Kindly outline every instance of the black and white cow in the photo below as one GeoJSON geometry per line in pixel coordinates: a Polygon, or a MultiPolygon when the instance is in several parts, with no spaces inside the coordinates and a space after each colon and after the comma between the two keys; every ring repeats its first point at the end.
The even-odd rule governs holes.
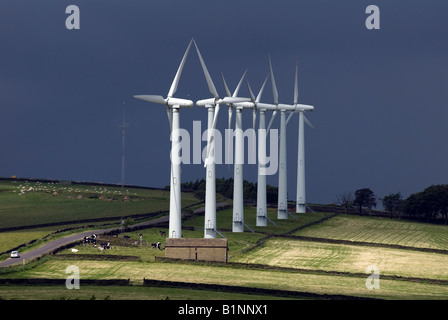
{"type": "Polygon", "coordinates": [[[111,249],[111,245],[110,242],[104,242],[100,244],[99,250],[111,249]]]}
{"type": "Polygon", "coordinates": [[[84,243],[90,243],[96,245],[96,241],[97,235],[95,234],[90,235],[92,236],[85,236],[84,239],[84,243]]]}
{"type": "Polygon", "coordinates": [[[156,248],[160,250],[161,250],[161,242],[156,242],[158,243],[151,243],[152,248],[156,248]]]}

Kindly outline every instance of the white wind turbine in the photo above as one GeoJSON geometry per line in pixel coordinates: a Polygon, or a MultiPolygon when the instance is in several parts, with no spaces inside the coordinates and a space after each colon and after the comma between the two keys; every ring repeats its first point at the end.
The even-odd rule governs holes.
{"type": "Polygon", "coordinates": [[[186,59],[192,43],[194,39],[192,39],[189,44],[178,69],[166,98],[158,95],[134,95],[134,98],[165,105],[170,125],[171,145],[171,167],[170,190],[169,230],[169,238],[182,238],[181,213],[181,173],[180,162],[177,158],[176,150],[179,151],[179,142],[180,138],[179,131],[180,126],[179,122],[179,109],[187,107],[189,108],[193,106],[193,101],[185,99],[175,98],[172,96],[175,94],[186,59]]]}
{"type": "MultiPolygon", "coordinates": [[[[234,163],[234,180],[233,205],[232,228],[232,232],[244,232],[244,226],[250,229],[244,222],[244,198],[243,185],[244,181],[243,176],[243,167],[244,149],[242,125],[242,109],[254,109],[255,106],[251,99],[247,99],[243,102],[236,102],[228,103],[228,135],[226,139],[229,143],[226,147],[226,156],[230,155],[230,140],[233,138],[230,133],[233,108],[236,110],[235,127],[235,148],[233,165],[234,163]]],[[[231,97],[231,95],[223,75],[222,77],[227,97],[231,97]]],[[[242,77],[232,97],[236,97],[241,85],[243,79],[242,77]]]]}
{"type": "Polygon", "coordinates": [[[245,98],[240,98],[236,96],[246,73],[244,73],[232,97],[228,96],[221,99],[218,94],[201,54],[195,42],[197,52],[208,86],[210,92],[214,97],[197,101],[196,104],[199,107],[204,107],[208,108],[208,121],[206,157],[204,161],[204,165],[206,168],[206,185],[205,208],[204,238],[216,238],[216,188],[215,165],[215,135],[216,123],[219,110],[221,104],[230,104],[240,102],[248,101],[251,99],[245,98]]]}
{"type": "MultiPolygon", "coordinates": [[[[265,115],[266,111],[273,111],[277,110],[277,105],[271,104],[261,103],[260,100],[269,75],[268,75],[263,83],[261,88],[256,98],[255,97],[249,84],[248,83],[248,88],[251,98],[251,102],[240,103],[236,103],[234,107],[253,109],[253,129],[255,130],[257,112],[260,113],[258,137],[258,165],[257,188],[256,226],[266,226],[268,221],[267,212],[266,189],[266,166],[267,162],[266,151],[266,139],[268,132],[265,125],[265,115]]],[[[271,220],[271,223],[275,224],[271,220]]]]}
{"type": "MultiPolygon", "coordinates": [[[[236,101],[228,104],[229,108],[228,113],[228,133],[230,133],[232,114],[233,109],[236,109],[235,126],[235,148],[233,165],[234,163],[233,201],[232,232],[244,232],[244,226],[250,229],[244,222],[244,199],[243,184],[244,182],[243,177],[244,143],[243,139],[244,139],[242,127],[242,109],[254,109],[255,105],[250,99],[246,98],[245,102],[240,102],[236,101]]],[[[223,76],[223,80],[227,96],[230,97],[230,93],[223,76]]],[[[235,97],[241,84],[241,80],[233,95],[235,97]]],[[[229,144],[226,148],[226,155],[230,153],[230,147],[229,144]]],[[[226,140],[230,142],[231,137],[229,135],[226,140]]]]}
{"type": "Polygon", "coordinates": [[[266,183],[266,170],[267,158],[266,154],[267,150],[266,144],[266,140],[268,133],[266,129],[265,115],[266,111],[276,111],[277,107],[275,104],[260,103],[261,96],[269,76],[269,74],[263,83],[261,88],[256,98],[255,97],[248,82],[248,89],[254,106],[253,115],[253,126],[255,130],[256,116],[258,111],[260,115],[259,117],[258,144],[258,163],[257,186],[257,197],[256,220],[256,226],[267,226],[268,217],[267,216],[267,206],[266,183]]]}
{"type": "MultiPolygon", "coordinates": [[[[310,111],[314,110],[314,107],[309,105],[298,104],[298,63],[296,63],[295,83],[294,94],[294,105],[280,104],[278,102],[278,95],[275,83],[271,60],[269,59],[274,99],[277,103],[280,114],[280,130],[279,163],[279,172],[278,195],[278,210],[277,219],[287,219],[288,215],[287,206],[287,154],[286,131],[286,126],[289,120],[294,113],[298,112],[303,115],[303,111],[310,111]],[[286,112],[291,112],[287,120],[286,118],[286,112]]],[[[303,137],[302,129],[303,132],[303,122],[301,127],[299,124],[299,144],[303,150],[299,152],[299,158],[298,162],[301,167],[297,175],[297,182],[298,190],[300,190],[300,196],[297,196],[298,201],[300,199],[304,203],[305,196],[304,193],[305,182],[304,173],[304,140],[300,142],[303,137]]],[[[273,116],[269,125],[270,126],[276,113],[274,112],[273,116]]],[[[307,123],[312,126],[310,122],[306,119],[307,123]]]]}
{"type": "Polygon", "coordinates": [[[310,121],[305,117],[304,112],[315,110],[313,106],[307,105],[298,104],[298,59],[296,62],[295,78],[294,99],[294,105],[295,109],[293,113],[290,114],[286,122],[287,124],[294,113],[299,113],[298,140],[298,152],[297,175],[297,182],[296,205],[296,213],[306,213],[305,182],[305,139],[304,122],[306,122],[310,127],[314,128],[310,121]]]}

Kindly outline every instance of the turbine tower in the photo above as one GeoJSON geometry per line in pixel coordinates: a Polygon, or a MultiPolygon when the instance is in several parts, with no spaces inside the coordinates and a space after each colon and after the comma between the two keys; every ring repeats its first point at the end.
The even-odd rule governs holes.
{"type": "MultiPolygon", "coordinates": [[[[234,181],[233,204],[232,227],[232,232],[244,232],[244,226],[250,229],[244,222],[244,216],[243,169],[244,148],[242,126],[242,110],[246,108],[253,109],[254,105],[249,98],[242,98],[243,102],[234,101],[228,104],[228,135],[226,141],[230,142],[231,137],[230,134],[232,115],[233,109],[236,109],[235,126],[235,148],[233,165],[234,163],[234,181]]],[[[231,95],[223,75],[222,77],[227,97],[231,97],[231,95]]],[[[236,97],[243,79],[242,77],[232,97],[236,97]]],[[[230,145],[226,145],[226,157],[229,152],[230,145]]]]}
{"type": "Polygon", "coordinates": [[[257,197],[256,220],[256,226],[267,226],[267,212],[266,179],[266,166],[267,162],[266,151],[266,140],[267,134],[266,129],[265,114],[267,110],[276,110],[276,106],[274,105],[260,103],[261,96],[269,76],[269,74],[264,81],[256,99],[249,84],[248,87],[252,101],[254,105],[253,116],[253,127],[255,127],[257,112],[259,112],[259,127],[257,144],[258,142],[258,163],[257,186],[257,197]]]}
{"type": "Polygon", "coordinates": [[[206,168],[206,185],[205,208],[204,238],[216,238],[216,188],[215,165],[215,140],[214,136],[220,104],[229,104],[239,102],[249,101],[249,99],[236,97],[239,89],[247,71],[243,75],[234,93],[233,97],[226,97],[220,99],[216,89],[200,52],[196,43],[194,42],[207,83],[210,92],[214,97],[197,101],[196,104],[199,107],[204,107],[208,108],[208,119],[207,142],[207,146],[206,157],[204,161],[204,165],[206,168]]]}
{"type": "MultiPolygon", "coordinates": [[[[277,219],[287,219],[288,214],[287,207],[287,148],[286,125],[286,110],[284,105],[279,105],[278,100],[278,94],[276,86],[275,81],[271,59],[269,57],[269,64],[272,83],[273,96],[280,111],[280,123],[279,152],[278,187],[278,200],[277,219]]],[[[271,119],[270,124],[271,125],[273,120],[276,113],[274,113],[271,119]]]]}
{"type": "Polygon", "coordinates": [[[179,132],[180,124],[179,108],[191,108],[193,105],[193,101],[185,99],[175,98],[172,96],[175,94],[186,59],[192,43],[194,39],[192,39],[189,44],[180,64],[169,91],[166,98],[159,95],[134,95],[134,98],[159,104],[165,105],[170,125],[171,147],[171,166],[170,189],[169,231],[169,238],[182,238],[181,213],[181,171],[180,162],[177,158],[176,150],[179,150],[180,138],[179,132]]]}

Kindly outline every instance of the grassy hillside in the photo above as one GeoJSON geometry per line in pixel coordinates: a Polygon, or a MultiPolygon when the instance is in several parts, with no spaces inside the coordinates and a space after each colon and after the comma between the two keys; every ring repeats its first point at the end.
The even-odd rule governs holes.
{"type": "Polygon", "coordinates": [[[321,224],[293,233],[297,235],[312,237],[321,237],[331,239],[336,239],[398,245],[426,248],[443,249],[448,249],[448,227],[443,225],[438,225],[426,223],[411,222],[386,218],[358,216],[353,216],[339,215],[339,216],[326,221],[321,224]]]}
{"type": "Polygon", "coordinates": [[[263,247],[258,249],[235,260],[244,263],[252,263],[291,268],[354,273],[365,273],[367,266],[376,265],[379,269],[381,275],[424,278],[448,280],[448,255],[415,251],[408,251],[397,249],[335,244],[318,242],[283,239],[268,240],[263,247]]]}
{"type": "MultiPolygon", "coordinates": [[[[126,201],[122,202],[122,191],[120,187],[113,187],[97,185],[88,185],[56,183],[49,183],[7,180],[0,181],[0,208],[1,228],[63,222],[78,220],[114,217],[121,217],[123,205],[125,215],[144,214],[158,211],[169,210],[169,191],[134,188],[126,188],[122,190],[126,201]]],[[[198,202],[192,193],[182,193],[182,207],[198,202]]]]}

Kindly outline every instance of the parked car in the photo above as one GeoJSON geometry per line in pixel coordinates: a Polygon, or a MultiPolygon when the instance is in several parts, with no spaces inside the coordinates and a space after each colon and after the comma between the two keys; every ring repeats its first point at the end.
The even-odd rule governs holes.
{"type": "Polygon", "coordinates": [[[10,257],[13,258],[19,258],[20,256],[20,255],[18,251],[12,251],[10,257]]]}

